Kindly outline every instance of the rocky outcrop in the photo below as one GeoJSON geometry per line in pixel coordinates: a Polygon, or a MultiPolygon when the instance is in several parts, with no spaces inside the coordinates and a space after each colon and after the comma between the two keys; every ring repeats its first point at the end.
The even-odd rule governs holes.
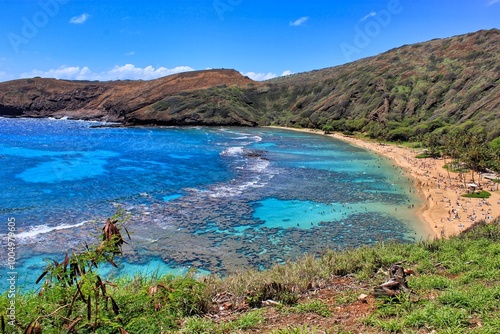
{"type": "MultiPolygon", "coordinates": [[[[102,119],[127,123],[135,122],[142,123],[189,124],[218,123],[217,117],[202,117],[196,112],[205,111],[208,107],[203,106],[204,101],[198,104],[197,108],[184,110],[181,114],[167,115],[158,103],[163,100],[168,101],[201,91],[217,86],[245,88],[256,83],[250,79],[233,70],[208,70],[188,72],[173,75],[150,81],[120,81],[106,82],[72,81],[40,78],[24,79],[0,83],[0,115],[14,117],[64,117],[83,119],[102,119]]],[[[253,124],[253,120],[247,120],[235,115],[232,120],[227,121],[220,116],[221,123],[233,123],[246,122],[253,124]]]]}

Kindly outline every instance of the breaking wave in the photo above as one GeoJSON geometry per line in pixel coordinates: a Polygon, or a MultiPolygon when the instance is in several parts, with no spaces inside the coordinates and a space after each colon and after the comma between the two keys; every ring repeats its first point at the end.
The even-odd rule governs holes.
{"type": "Polygon", "coordinates": [[[64,224],[56,226],[39,225],[30,227],[28,230],[16,233],[15,236],[18,239],[32,239],[42,234],[44,234],[59,230],[76,228],[82,226],[89,221],[84,221],[73,225],[68,224],[64,224]]]}

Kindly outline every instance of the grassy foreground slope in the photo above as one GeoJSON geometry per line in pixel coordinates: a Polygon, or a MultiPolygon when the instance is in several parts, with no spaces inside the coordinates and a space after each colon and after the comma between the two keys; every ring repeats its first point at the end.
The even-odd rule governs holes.
{"type": "Polygon", "coordinates": [[[86,285],[89,281],[63,288],[60,281],[51,287],[46,286],[42,293],[26,293],[16,296],[16,312],[13,327],[6,311],[10,301],[6,293],[0,299],[3,332],[9,333],[54,333],[319,333],[500,333],[500,220],[490,224],[477,224],[462,234],[446,240],[425,241],[413,244],[381,243],[375,246],[336,252],[327,250],[319,257],[306,256],[302,260],[281,265],[264,272],[249,271],[223,278],[212,276],[196,279],[191,274],[184,277],[146,277],[142,276],[110,282],[104,278],[94,281],[96,286],[86,285]],[[391,299],[374,298],[373,289],[388,279],[387,269],[396,262],[415,273],[407,278],[410,291],[391,299]],[[87,291],[95,291],[96,295],[89,295],[89,301],[80,299],[79,288],[86,297],[87,291]]]}

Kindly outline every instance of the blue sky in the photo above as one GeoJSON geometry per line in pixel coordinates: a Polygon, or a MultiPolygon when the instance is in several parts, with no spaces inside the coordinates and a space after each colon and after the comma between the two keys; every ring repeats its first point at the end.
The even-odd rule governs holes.
{"type": "Polygon", "coordinates": [[[232,68],[257,80],[334,66],[377,54],[403,45],[472,32],[482,29],[500,28],[500,0],[370,0],[360,1],[312,0],[306,1],[234,0],[0,0],[0,81],[36,76],[86,80],[150,79],[183,71],[213,68],[232,68]]]}

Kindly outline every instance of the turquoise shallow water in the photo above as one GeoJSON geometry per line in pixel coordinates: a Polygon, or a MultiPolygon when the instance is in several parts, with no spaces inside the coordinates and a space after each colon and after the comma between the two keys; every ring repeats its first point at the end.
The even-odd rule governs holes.
{"type": "MultiPolygon", "coordinates": [[[[4,223],[11,217],[16,218],[17,264],[20,278],[30,286],[42,267],[44,257],[62,259],[66,250],[79,250],[83,242],[92,243],[106,218],[122,207],[130,214],[129,229],[132,233],[132,241],[124,248],[126,257],[120,273],[132,274],[137,271],[154,267],[161,272],[182,272],[193,266],[205,272],[229,273],[251,267],[262,268],[310,253],[317,253],[327,248],[346,248],[391,239],[410,241],[421,237],[411,204],[418,205],[409,180],[386,161],[371,153],[325,136],[267,128],[118,128],[94,127],[99,123],[42,119],[0,119],[0,184],[3,190],[0,195],[0,210],[4,223]]],[[[0,235],[5,236],[7,232],[5,223],[0,235]]],[[[6,262],[5,253],[0,260],[6,262]]]]}

